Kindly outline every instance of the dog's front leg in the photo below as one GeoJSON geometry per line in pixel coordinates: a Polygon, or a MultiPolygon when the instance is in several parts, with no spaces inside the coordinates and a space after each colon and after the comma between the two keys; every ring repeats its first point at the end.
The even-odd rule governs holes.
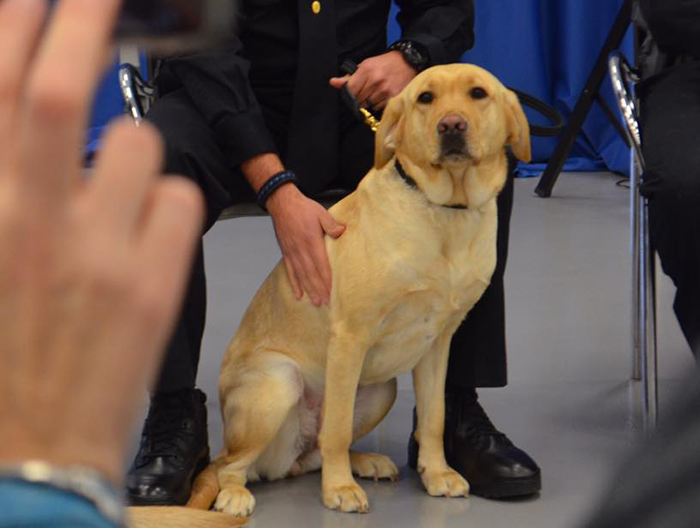
{"type": "Polygon", "coordinates": [[[444,452],[445,390],[450,340],[459,323],[449,326],[436,341],[431,349],[421,360],[413,370],[414,386],[416,399],[417,423],[415,438],[419,445],[418,470],[425,488],[430,495],[451,497],[468,496],[469,486],[466,480],[454,470],[447,465],[444,452]]]}
{"type": "Polygon", "coordinates": [[[352,476],[349,452],[353,436],[353,418],[355,401],[361,372],[369,341],[368,337],[352,333],[345,324],[332,325],[327,358],[322,425],[319,437],[319,445],[322,458],[322,492],[324,504],[331,509],[336,509],[346,512],[369,512],[369,507],[366,494],[352,476]]]}

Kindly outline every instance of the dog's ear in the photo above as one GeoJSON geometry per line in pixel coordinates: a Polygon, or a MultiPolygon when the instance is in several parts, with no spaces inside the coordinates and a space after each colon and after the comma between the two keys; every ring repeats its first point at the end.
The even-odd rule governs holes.
{"type": "Polygon", "coordinates": [[[505,110],[507,122],[508,135],[507,142],[511,147],[514,154],[519,160],[527,162],[531,161],[531,143],[529,123],[524,113],[521,105],[515,93],[506,89],[505,98],[505,110]]]}
{"type": "Polygon", "coordinates": [[[400,123],[403,116],[404,108],[404,99],[400,93],[391,99],[385,109],[378,129],[376,133],[375,148],[375,168],[380,169],[390,161],[393,156],[395,151],[401,140],[401,128],[400,123]]]}

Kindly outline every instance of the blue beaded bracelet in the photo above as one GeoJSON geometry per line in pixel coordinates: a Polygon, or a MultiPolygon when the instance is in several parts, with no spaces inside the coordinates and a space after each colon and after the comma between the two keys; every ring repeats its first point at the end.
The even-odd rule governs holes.
{"type": "Polygon", "coordinates": [[[257,203],[263,210],[267,211],[265,204],[273,192],[286,183],[293,183],[297,184],[298,180],[293,171],[285,170],[274,175],[259,189],[257,197],[257,203]]]}

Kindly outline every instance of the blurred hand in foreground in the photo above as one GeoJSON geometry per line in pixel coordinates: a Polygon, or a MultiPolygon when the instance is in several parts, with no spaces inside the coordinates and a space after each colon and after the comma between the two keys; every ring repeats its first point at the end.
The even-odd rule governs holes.
{"type": "Polygon", "coordinates": [[[45,28],[46,0],[5,0],[0,3],[0,139],[0,463],[40,458],[57,465],[83,465],[97,469],[118,486],[121,482],[123,452],[142,393],[154,376],[181,298],[203,212],[202,201],[195,186],[179,178],[160,178],[162,148],[161,139],[148,125],[137,129],[125,121],[112,126],[107,134],[91,180],[81,180],[81,146],[94,90],[109,49],[109,40],[119,0],[63,0],[58,3],[50,24],[45,28]]]}

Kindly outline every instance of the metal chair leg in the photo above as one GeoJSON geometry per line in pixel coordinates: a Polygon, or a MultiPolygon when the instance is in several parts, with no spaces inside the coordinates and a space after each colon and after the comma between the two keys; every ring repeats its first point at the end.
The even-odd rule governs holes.
{"type": "Polygon", "coordinates": [[[630,193],[630,214],[632,261],[632,379],[639,382],[642,378],[641,366],[642,362],[642,340],[640,320],[640,315],[642,311],[642,300],[640,295],[641,283],[640,269],[641,265],[640,250],[640,218],[638,210],[640,201],[639,181],[640,173],[634,151],[632,151],[630,172],[631,176],[630,193]]]}
{"type": "Polygon", "coordinates": [[[645,434],[649,434],[656,428],[658,416],[658,384],[657,361],[656,318],[655,267],[654,252],[650,240],[648,210],[646,199],[641,196],[638,204],[640,227],[640,268],[641,286],[640,295],[642,299],[639,323],[641,331],[642,358],[643,400],[643,427],[645,434]]]}
{"type": "Polygon", "coordinates": [[[633,318],[632,340],[633,344],[633,379],[642,379],[642,391],[643,431],[648,435],[656,426],[658,414],[656,319],[655,270],[654,252],[650,239],[647,200],[641,195],[640,186],[645,168],[645,164],[641,146],[641,139],[636,100],[634,94],[633,84],[639,81],[639,72],[633,69],[621,53],[617,52],[611,55],[609,61],[609,70],[621,113],[627,128],[628,137],[633,148],[631,171],[631,215],[633,268],[632,272],[633,318]]]}

